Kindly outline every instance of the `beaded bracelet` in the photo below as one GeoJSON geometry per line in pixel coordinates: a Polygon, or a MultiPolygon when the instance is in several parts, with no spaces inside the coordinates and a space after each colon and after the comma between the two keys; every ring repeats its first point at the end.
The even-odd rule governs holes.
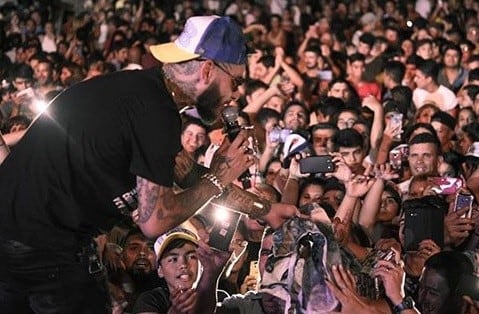
{"type": "Polygon", "coordinates": [[[220,197],[226,190],[226,186],[223,185],[220,181],[214,174],[207,173],[200,177],[207,180],[215,186],[219,191],[219,193],[213,196],[216,198],[220,197]]]}

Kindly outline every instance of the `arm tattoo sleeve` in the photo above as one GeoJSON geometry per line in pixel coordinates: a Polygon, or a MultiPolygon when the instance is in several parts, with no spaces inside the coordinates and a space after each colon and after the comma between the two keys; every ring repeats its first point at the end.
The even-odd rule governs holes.
{"type": "Polygon", "coordinates": [[[246,214],[252,218],[260,218],[267,214],[271,209],[271,203],[267,200],[247,191],[241,189],[235,185],[231,185],[226,193],[216,201],[217,200],[212,201],[215,203],[220,203],[227,207],[240,212],[246,214]]]}
{"type": "Polygon", "coordinates": [[[160,186],[153,184],[145,179],[137,177],[137,189],[139,204],[138,211],[139,209],[139,214],[138,223],[144,223],[148,221],[155,209],[160,196],[160,186]]]}
{"type": "Polygon", "coordinates": [[[141,177],[137,177],[137,189],[139,206],[138,207],[138,218],[137,223],[142,224],[149,224],[153,233],[161,234],[172,228],[177,226],[193,215],[193,214],[213,197],[217,192],[217,188],[207,180],[201,179],[199,183],[189,189],[177,194],[173,192],[172,188],[159,185],[141,177]]]}

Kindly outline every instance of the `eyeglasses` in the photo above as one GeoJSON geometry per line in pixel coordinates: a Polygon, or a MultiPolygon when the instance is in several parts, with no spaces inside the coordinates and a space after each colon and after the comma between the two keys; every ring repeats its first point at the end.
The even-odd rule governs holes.
{"type": "Polygon", "coordinates": [[[216,66],[230,77],[232,81],[232,87],[233,91],[237,91],[239,87],[240,86],[244,84],[245,79],[242,77],[238,77],[234,76],[222,66],[218,63],[212,60],[212,61],[215,65],[216,66]]]}

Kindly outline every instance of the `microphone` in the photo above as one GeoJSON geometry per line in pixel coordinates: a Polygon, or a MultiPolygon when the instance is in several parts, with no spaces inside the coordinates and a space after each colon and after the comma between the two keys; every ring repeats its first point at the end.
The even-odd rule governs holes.
{"type": "MultiPolygon", "coordinates": [[[[222,119],[224,123],[224,130],[228,137],[231,143],[236,138],[241,129],[241,127],[237,121],[239,114],[238,108],[233,106],[226,106],[222,112],[222,119]]],[[[241,182],[244,190],[251,188],[251,175],[248,169],[238,178],[241,182]]]]}

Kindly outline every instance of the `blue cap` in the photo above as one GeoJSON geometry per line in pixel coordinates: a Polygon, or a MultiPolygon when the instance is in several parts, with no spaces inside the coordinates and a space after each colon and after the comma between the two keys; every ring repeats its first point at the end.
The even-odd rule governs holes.
{"type": "Polygon", "coordinates": [[[218,62],[242,65],[246,63],[246,42],[241,28],[236,21],[229,17],[212,16],[197,16],[191,17],[187,20],[183,31],[174,42],[152,46],[149,48],[155,58],[164,63],[177,63],[199,58],[205,58],[218,62]]]}

